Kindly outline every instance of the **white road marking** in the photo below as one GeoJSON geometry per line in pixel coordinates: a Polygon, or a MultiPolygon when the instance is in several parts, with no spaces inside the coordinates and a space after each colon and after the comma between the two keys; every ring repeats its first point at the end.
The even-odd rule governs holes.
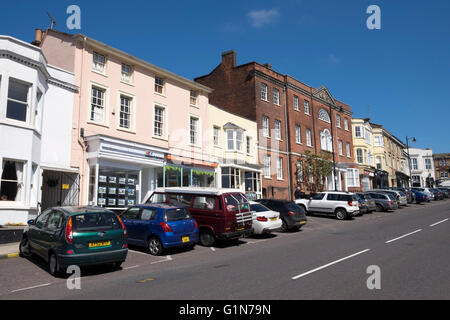
{"type": "Polygon", "coordinates": [[[418,229],[418,230],[412,232],[399,237],[385,242],[387,244],[389,244],[390,243],[406,237],[411,235],[422,231],[422,229],[418,229]]]}
{"type": "Polygon", "coordinates": [[[19,289],[11,291],[11,293],[22,291],[33,289],[37,288],[51,285],[53,283],[45,283],[47,284],[43,284],[30,287],[19,289]]]}
{"type": "Polygon", "coordinates": [[[449,221],[449,219],[445,219],[445,220],[440,221],[431,225],[430,226],[430,227],[434,227],[434,226],[438,225],[447,221],[449,221]]]}
{"type": "Polygon", "coordinates": [[[170,257],[172,256],[166,256],[166,259],[158,261],[152,262],[150,263],[153,264],[165,262],[168,262],[174,260],[170,257]]]}
{"type": "Polygon", "coordinates": [[[301,274],[296,276],[292,277],[292,280],[296,280],[303,277],[308,275],[326,268],[341,262],[349,259],[367,252],[371,250],[370,249],[366,249],[366,250],[361,251],[346,257],[335,261],[317,268],[301,274]]]}
{"type": "Polygon", "coordinates": [[[266,242],[267,240],[266,238],[265,240],[251,241],[247,242],[247,244],[256,244],[262,242],[266,242]]]}
{"type": "Polygon", "coordinates": [[[132,266],[124,268],[123,269],[123,270],[127,270],[137,268],[141,266],[137,265],[134,265],[136,266],[132,266]]]}
{"type": "Polygon", "coordinates": [[[139,254],[147,256],[149,256],[149,254],[147,253],[142,252],[138,251],[132,250],[129,249],[128,251],[139,254]]]}
{"type": "Polygon", "coordinates": [[[209,248],[213,251],[215,251],[217,250],[213,247],[209,248]]]}

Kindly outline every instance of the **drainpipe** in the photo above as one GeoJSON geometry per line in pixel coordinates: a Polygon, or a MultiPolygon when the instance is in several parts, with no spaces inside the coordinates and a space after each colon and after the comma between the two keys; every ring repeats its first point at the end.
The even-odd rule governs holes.
{"type": "Polygon", "coordinates": [[[289,201],[293,201],[293,194],[291,178],[291,148],[290,144],[289,125],[289,121],[287,107],[288,107],[287,96],[287,80],[285,75],[284,87],[283,85],[284,99],[284,103],[285,125],[286,147],[287,157],[287,161],[288,183],[289,197],[289,201]]]}
{"type": "Polygon", "coordinates": [[[334,191],[337,191],[337,182],[336,170],[335,151],[335,141],[333,125],[334,124],[333,119],[332,108],[330,105],[330,115],[331,127],[332,145],[333,163],[334,185],[334,191]]]}

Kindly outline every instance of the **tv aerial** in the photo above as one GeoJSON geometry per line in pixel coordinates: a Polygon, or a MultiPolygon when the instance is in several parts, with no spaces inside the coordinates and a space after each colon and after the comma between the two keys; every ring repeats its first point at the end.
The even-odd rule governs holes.
{"type": "Polygon", "coordinates": [[[54,20],[50,14],[50,13],[47,12],[48,18],[49,16],[50,22],[51,24],[50,29],[53,30],[55,25],[56,25],[56,21],[54,20]]]}

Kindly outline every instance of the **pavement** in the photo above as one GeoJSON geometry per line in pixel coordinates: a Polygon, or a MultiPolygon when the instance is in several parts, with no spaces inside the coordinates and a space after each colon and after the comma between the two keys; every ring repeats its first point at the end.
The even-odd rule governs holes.
{"type": "Polygon", "coordinates": [[[13,258],[15,258],[19,256],[19,242],[15,243],[5,244],[0,245],[0,259],[13,258]]]}
{"type": "Polygon", "coordinates": [[[69,275],[59,278],[52,277],[45,262],[37,257],[0,260],[0,300],[65,299],[85,299],[210,300],[250,300],[407,299],[450,299],[450,274],[447,269],[450,262],[450,199],[421,205],[413,205],[391,212],[378,212],[362,216],[349,221],[339,221],[330,217],[308,216],[308,224],[299,232],[275,233],[269,236],[246,238],[234,243],[219,243],[213,248],[198,246],[191,250],[175,249],[166,252],[166,256],[156,257],[147,254],[144,249],[130,247],[127,259],[119,270],[103,266],[81,269],[80,290],[68,288],[69,275]],[[368,288],[377,267],[380,275],[380,288],[368,288]]]}

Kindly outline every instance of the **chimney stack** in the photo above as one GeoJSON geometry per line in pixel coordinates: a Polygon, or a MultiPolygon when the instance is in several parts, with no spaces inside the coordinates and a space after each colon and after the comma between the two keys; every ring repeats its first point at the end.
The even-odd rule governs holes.
{"type": "Polygon", "coordinates": [[[272,69],[272,65],[268,63],[264,64],[263,66],[270,70],[272,69]]]}
{"type": "Polygon", "coordinates": [[[234,50],[230,50],[223,53],[222,54],[222,64],[229,68],[233,68],[236,67],[236,53],[234,50]]]}
{"type": "Polygon", "coordinates": [[[35,31],[35,40],[31,43],[34,45],[39,47],[42,41],[43,36],[43,32],[42,29],[36,28],[35,31]]]}

